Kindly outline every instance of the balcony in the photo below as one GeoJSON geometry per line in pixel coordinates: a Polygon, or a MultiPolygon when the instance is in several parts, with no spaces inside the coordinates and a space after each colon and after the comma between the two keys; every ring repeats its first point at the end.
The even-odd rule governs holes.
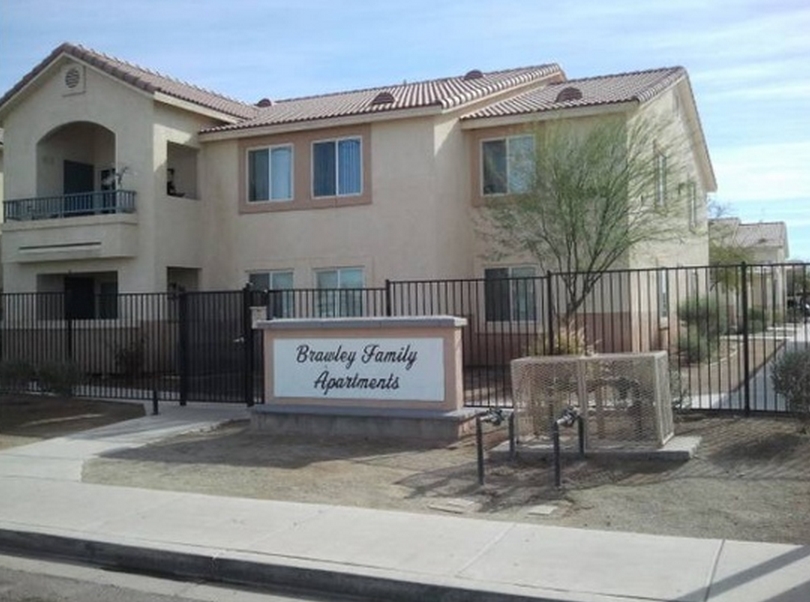
{"type": "Polygon", "coordinates": [[[16,263],[136,257],[138,249],[138,216],[135,210],[135,192],[126,190],[92,192],[5,201],[2,243],[4,262],[16,263]]]}
{"type": "Polygon", "coordinates": [[[116,190],[79,193],[55,196],[10,200],[4,202],[4,218],[5,222],[69,218],[85,216],[134,213],[136,192],[129,190],[116,190]]]}

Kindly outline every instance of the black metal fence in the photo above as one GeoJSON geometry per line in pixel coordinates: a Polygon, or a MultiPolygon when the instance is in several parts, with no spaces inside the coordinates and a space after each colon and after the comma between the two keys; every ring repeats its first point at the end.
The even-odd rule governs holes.
{"type": "Polygon", "coordinates": [[[538,277],[403,281],[387,281],[385,288],[199,292],[110,295],[95,298],[96,319],[86,319],[68,293],[3,294],[0,327],[0,386],[5,389],[49,390],[63,382],[77,383],[75,391],[87,396],[149,399],[156,390],[162,399],[255,403],[263,400],[263,354],[259,335],[252,328],[254,317],[285,318],[299,317],[451,315],[467,318],[463,336],[465,401],[472,406],[511,406],[510,360],[530,354],[609,353],[666,350],[670,357],[670,378],[675,402],[685,408],[744,411],[785,411],[784,401],[774,394],[769,377],[770,364],[778,354],[807,344],[810,289],[810,266],[805,264],[745,265],[689,267],[611,271],[594,280],[586,274],[546,274],[538,277]]]}

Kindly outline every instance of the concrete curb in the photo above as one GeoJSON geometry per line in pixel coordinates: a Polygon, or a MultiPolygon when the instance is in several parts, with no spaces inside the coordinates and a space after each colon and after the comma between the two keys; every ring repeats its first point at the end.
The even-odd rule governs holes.
{"type": "MultiPolygon", "coordinates": [[[[569,593],[548,598],[547,591],[527,594],[469,589],[452,584],[417,582],[338,569],[295,564],[295,558],[286,564],[277,561],[260,562],[256,560],[230,557],[213,550],[205,552],[179,551],[86,539],[20,530],[0,529],[0,551],[15,555],[66,560],[102,567],[171,578],[194,579],[215,583],[291,589],[314,594],[353,596],[363,599],[383,599],[389,602],[423,602],[427,600],[445,602],[571,602],[578,599],[569,593]]],[[[617,600],[611,597],[588,597],[578,598],[584,602],[594,600],[617,600]]]]}

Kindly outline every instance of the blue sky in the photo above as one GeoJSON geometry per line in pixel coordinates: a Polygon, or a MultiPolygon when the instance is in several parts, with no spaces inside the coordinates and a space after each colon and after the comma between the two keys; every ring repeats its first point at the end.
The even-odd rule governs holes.
{"type": "Polygon", "coordinates": [[[130,0],[124,1],[4,0],[0,6],[0,90],[5,91],[63,41],[77,43],[251,103],[263,97],[284,98],[462,74],[473,68],[488,70],[556,62],[573,78],[674,65],[688,68],[719,186],[715,199],[745,221],[787,221],[792,257],[810,260],[810,4],[805,0],[646,0],[496,0],[363,1],[357,0],[130,0]]]}

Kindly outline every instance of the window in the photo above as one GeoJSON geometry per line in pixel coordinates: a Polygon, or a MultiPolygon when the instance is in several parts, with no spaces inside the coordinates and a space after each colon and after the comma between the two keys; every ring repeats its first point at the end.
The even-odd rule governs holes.
{"type": "Polygon", "coordinates": [[[317,315],[321,317],[350,317],[363,315],[363,291],[364,281],[362,268],[339,268],[316,271],[316,286],[318,290],[316,298],[317,309],[317,315]]]}
{"type": "Polygon", "coordinates": [[[346,138],[335,140],[316,142],[312,144],[312,189],[314,197],[359,195],[362,191],[362,161],[361,138],[346,138]]]}
{"type": "Polygon", "coordinates": [[[658,312],[659,319],[666,319],[669,315],[669,297],[668,274],[668,270],[662,269],[657,271],[658,312]]]}
{"type": "Polygon", "coordinates": [[[697,189],[695,182],[689,182],[687,185],[687,197],[689,216],[689,225],[692,230],[696,230],[698,223],[698,212],[697,189]]]}
{"type": "Polygon", "coordinates": [[[531,267],[505,267],[485,269],[485,306],[486,320],[490,322],[505,321],[536,321],[536,290],[535,269],[531,267]]]}
{"type": "Polygon", "coordinates": [[[484,195],[524,193],[531,188],[534,172],[535,141],[533,136],[526,135],[494,140],[487,140],[482,142],[481,154],[482,158],[482,189],[484,195]]]}
{"type": "Polygon", "coordinates": [[[249,282],[256,289],[269,291],[268,302],[268,316],[274,318],[286,318],[294,316],[294,311],[293,270],[279,271],[249,273],[249,282]]]}
{"type": "Polygon", "coordinates": [[[284,145],[248,151],[248,202],[275,201],[287,201],[293,199],[292,178],[293,148],[289,145],[284,145]]]}
{"type": "Polygon", "coordinates": [[[666,179],[667,173],[667,158],[662,152],[656,152],[654,159],[655,163],[655,201],[657,206],[662,207],[666,200],[667,184],[666,179]]]}

